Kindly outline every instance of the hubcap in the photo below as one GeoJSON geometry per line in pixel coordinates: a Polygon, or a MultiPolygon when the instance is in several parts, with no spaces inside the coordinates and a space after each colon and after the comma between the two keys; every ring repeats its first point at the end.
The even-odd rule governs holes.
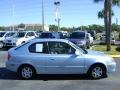
{"type": "Polygon", "coordinates": [[[92,76],[97,79],[98,78],[100,78],[102,76],[103,72],[102,68],[100,67],[95,67],[92,71],[92,76]]]}
{"type": "Polygon", "coordinates": [[[32,77],[33,72],[31,68],[27,67],[24,67],[21,72],[22,76],[22,77],[27,79],[32,77]]]}

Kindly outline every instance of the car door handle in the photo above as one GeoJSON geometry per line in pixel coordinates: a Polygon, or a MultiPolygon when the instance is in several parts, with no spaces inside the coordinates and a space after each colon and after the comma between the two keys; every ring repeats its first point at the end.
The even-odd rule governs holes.
{"type": "Polygon", "coordinates": [[[54,59],[49,59],[52,60],[56,60],[54,59]]]}

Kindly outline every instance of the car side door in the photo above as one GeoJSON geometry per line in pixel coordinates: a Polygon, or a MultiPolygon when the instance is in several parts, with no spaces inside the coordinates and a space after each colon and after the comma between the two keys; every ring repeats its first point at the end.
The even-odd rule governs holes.
{"type": "Polygon", "coordinates": [[[28,49],[29,49],[30,54],[29,55],[31,62],[36,69],[38,74],[45,74],[45,64],[46,60],[45,62],[46,58],[47,54],[48,54],[46,44],[45,42],[38,42],[31,44],[28,49]]]}
{"type": "Polygon", "coordinates": [[[79,56],[75,54],[76,49],[67,43],[63,42],[48,42],[48,44],[47,45],[49,54],[46,57],[45,65],[45,69],[47,74],[79,74],[83,73],[84,65],[84,58],[83,56],[79,56]]]}

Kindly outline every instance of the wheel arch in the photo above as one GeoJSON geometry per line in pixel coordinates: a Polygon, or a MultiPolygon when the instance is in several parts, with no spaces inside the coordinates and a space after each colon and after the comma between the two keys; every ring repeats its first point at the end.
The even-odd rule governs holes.
{"type": "Polygon", "coordinates": [[[19,72],[22,67],[27,66],[31,67],[35,72],[35,75],[37,73],[35,67],[33,65],[29,64],[25,63],[27,64],[23,64],[18,67],[17,72],[19,72]]]}
{"type": "Polygon", "coordinates": [[[91,65],[87,72],[87,74],[89,74],[91,70],[94,66],[102,66],[105,70],[106,73],[107,71],[107,66],[106,68],[105,64],[101,63],[95,63],[91,65]]]}

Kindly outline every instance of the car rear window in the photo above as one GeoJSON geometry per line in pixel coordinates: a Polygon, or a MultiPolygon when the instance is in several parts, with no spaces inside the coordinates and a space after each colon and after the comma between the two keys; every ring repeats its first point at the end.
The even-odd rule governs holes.
{"type": "Polygon", "coordinates": [[[83,32],[73,32],[70,36],[70,38],[77,39],[84,39],[85,37],[85,33],[83,32]]]}
{"type": "Polygon", "coordinates": [[[52,38],[52,33],[41,33],[41,36],[39,37],[44,38],[52,38]]]}
{"type": "Polygon", "coordinates": [[[35,43],[30,45],[29,48],[29,52],[34,53],[46,53],[47,51],[45,47],[45,43],[39,42],[40,43],[35,43]]]}

